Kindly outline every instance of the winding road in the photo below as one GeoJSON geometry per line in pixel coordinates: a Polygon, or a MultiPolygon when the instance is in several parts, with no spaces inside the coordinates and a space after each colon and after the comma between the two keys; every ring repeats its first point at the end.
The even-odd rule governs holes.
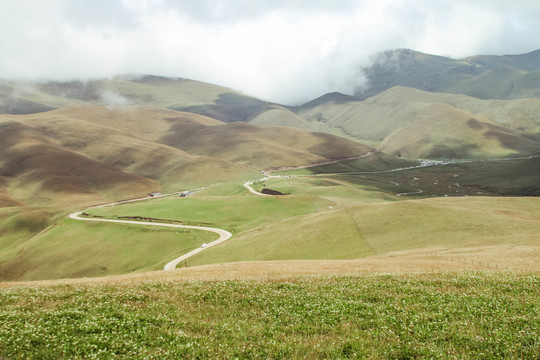
{"type": "MultiPolygon", "coordinates": [[[[232,237],[232,233],[223,229],[201,226],[195,226],[164,223],[143,221],[123,220],[86,217],[82,217],[83,211],[79,211],[68,215],[71,219],[84,221],[103,222],[129,224],[134,225],[153,226],[179,228],[199,230],[213,232],[219,235],[218,239],[212,242],[203,245],[181,256],[176,258],[169,262],[164,266],[163,270],[174,270],[179,263],[206,249],[221,243],[232,237]]],[[[127,200],[119,201],[113,203],[94,206],[88,209],[111,206],[131,202],[179,194],[179,192],[176,193],[164,194],[153,197],[146,197],[127,200]]],[[[272,196],[270,195],[261,193],[250,187],[255,181],[247,181],[242,185],[252,193],[259,196],[272,196]]],[[[257,181],[264,181],[270,178],[280,178],[280,176],[269,176],[257,181]]]]}
{"type": "MultiPolygon", "coordinates": [[[[200,230],[213,232],[219,235],[218,239],[212,242],[206,244],[170,261],[165,265],[163,270],[174,270],[179,263],[196,254],[208,248],[223,242],[232,237],[232,233],[222,229],[209,227],[184,225],[165,223],[141,221],[123,220],[81,217],[83,211],[79,211],[68,215],[72,219],[86,221],[92,221],[129,224],[135,225],[167,227],[200,230]]],[[[145,198],[135,199],[126,201],[122,201],[104,205],[100,205],[92,207],[93,208],[111,206],[127,202],[150,199],[146,197],[145,198]]]]}
{"type": "Polygon", "coordinates": [[[255,195],[262,196],[273,196],[271,195],[262,193],[255,190],[251,185],[252,185],[256,182],[261,182],[266,181],[270,179],[278,179],[282,178],[281,176],[277,175],[267,175],[266,177],[259,179],[245,182],[243,185],[249,192],[255,195]]]}
{"type": "Polygon", "coordinates": [[[243,185],[250,193],[261,196],[272,196],[270,195],[261,193],[256,191],[251,185],[253,185],[254,182],[252,181],[247,181],[249,182],[245,182],[243,185]]]}
{"type": "Polygon", "coordinates": [[[411,192],[397,193],[396,196],[403,196],[419,194],[423,193],[423,190],[420,190],[419,188],[419,190],[415,192],[411,192]]]}
{"type": "MultiPolygon", "coordinates": [[[[221,243],[232,237],[232,233],[222,229],[202,226],[195,226],[143,221],[122,220],[112,219],[81,217],[83,210],[69,215],[70,218],[75,220],[101,222],[118,223],[137,225],[179,228],[199,230],[213,232],[219,235],[218,239],[193,250],[181,256],[176,258],[169,262],[164,267],[165,271],[174,270],[179,263],[200,252],[206,249],[221,243]]],[[[400,168],[383,171],[340,173],[341,175],[348,174],[382,173],[408,170],[423,167],[442,165],[446,165],[447,163],[433,161],[429,163],[423,163],[419,165],[405,168],[400,168]]],[[[251,186],[256,181],[265,181],[272,178],[280,178],[282,177],[270,174],[271,168],[264,172],[267,176],[261,179],[246,182],[242,185],[251,193],[260,196],[273,196],[268,194],[264,194],[257,191],[251,186]]],[[[146,197],[115,202],[114,203],[99,205],[88,208],[89,209],[116,205],[124,203],[151,199],[152,198],[180,194],[178,193],[163,194],[153,197],[146,197]]],[[[398,193],[397,196],[404,196],[423,193],[422,189],[415,192],[398,193]]],[[[539,154],[524,158],[519,158],[497,159],[500,160],[517,160],[534,158],[540,156],[539,154]]],[[[308,166],[302,167],[288,167],[288,169],[303,168],[308,166]]],[[[333,175],[331,174],[316,174],[319,175],[333,175]]],[[[373,154],[369,153],[360,157],[373,154]]],[[[201,188],[194,191],[203,189],[201,188]]]]}

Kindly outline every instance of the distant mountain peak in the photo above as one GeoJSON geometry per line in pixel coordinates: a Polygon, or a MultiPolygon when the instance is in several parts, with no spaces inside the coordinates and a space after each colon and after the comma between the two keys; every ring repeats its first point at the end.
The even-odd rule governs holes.
{"type": "Polygon", "coordinates": [[[362,69],[368,81],[369,87],[363,89],[357,94],[366,97],[371,97],[395,86],[404,86],[419,89],[424,91],[463,94],[472,96],[482,99],[505,99],[534,98],[540,95],[537,79],[540,79],[540,50],[520,55],[481,55],[459,59],[427,54],[408,49],[396,49],[382,52],[372,56],[372,66],[362,69]],[[505,78],[501,80],[501,73],[505,74],[505,78]]]}
{"type": "Polygon", "coordinates": [[[341,104],[356,101],[360,101],[364,98],[357,96],[349,95],[338,92],[331,92],[321,96],[302,105],[301,107],[305,109],[315,107],[327,103],[341,104]]]}

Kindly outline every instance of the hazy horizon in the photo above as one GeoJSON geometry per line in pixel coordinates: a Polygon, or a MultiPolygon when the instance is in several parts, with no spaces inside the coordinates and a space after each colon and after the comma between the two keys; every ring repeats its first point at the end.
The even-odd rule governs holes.
{"type": "Polygon", "coordinates": [[[284,104],[298,104],[334,90],[351,94],[354,89],[366,85],[360,68],[370,64],[372,55],[378,52],[398,48],[407,48],[427,53],[455,58],[479,55],[521,54],[540,49],[540,3],[530,0],[521,0],[512,2],[480,0],[473,2],[462,0],[435,3],[425,0],[371,2],[363,0],[325,1],[285,1],[211,0],[194,2],[186,0],[52,0],[45,2],[34,0],[15,2],[0,0],[0,27],[1,31],[0,78],[65,80],[102,78],[126,74],[154,75],[194,79],[232,88],[249,95],[284,104]]]}

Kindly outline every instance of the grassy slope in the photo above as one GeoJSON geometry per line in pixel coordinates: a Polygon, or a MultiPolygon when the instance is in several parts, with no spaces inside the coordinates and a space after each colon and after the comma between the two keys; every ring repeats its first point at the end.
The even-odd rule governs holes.
{"type": "Polygon", "coordinates": [[[539,129],[540,119],[536,110],[540,103],[537,99],[506,101],[484,101],[461,95],[437,94],[401,87],[395,87],[365,101],[339,103],[327,102],[299,113],[311,122],[324,122],[330,127],[337,128],[361,141],[373,143],[386,152],[413,158],[445,157],[449,158],[478,157],[498,157],[518,153],[537,153],[540,149],[538,135],[531,137],[526,134],[537,134],[539,129]]]}
{"type": "Polygon", "coordinates": [[[319,130],[314,124],[307,121],[290,110],[282,107],[275,106],[271,108],[267,109],[263,112],[253,117],[249,121],[249,123],[254,125],[269,126],[286,126],[291,127],[298,128],[310,131],[315,131],[319,130]]]}
{"type": "Polygon", "coordinates": [[[486,99],[510,99],[538,97],[539,93],[538,87],[540,51],[536,51],[528,54],[504,56],[478,56],[462,59],[454,59],[422,53],[406,49],[398,49],[376,54],[371,67],[363,70],[369,81],[370,87],[363,92],[363,96],[373,96],[395,86],[405,86],[428,91],[464,94],[486,99]]]}
{"type": "Polygon", "coordinates": [[[46,279],[72,277],[98,276],[127,273],[137,271],[161,270],[167,262],[198,247],[203,243],[213,241],[217,235],[206,232],[178,229],[172,230],[153,227],[141,227],[118,224],[105,224],[83,223],[65,219],[57,222],[46,230],[15,247],[11,246],[4,250],[0,256],[0,277],[4,279],[46,279]]]}
{"type": "MultiPolygon", "coordinates": [[[[535,198],[485,198],[429,199],[417,201],[387,202],[396,199],[384,193],[369,191],[370,187],[358,186],[331,178],[325,179],[292,178],[294,179],[266,181],[266,187],[294,194],[286,197],[264,198],[246,195],[216,196],[217,189],[209,190],[213,196],[199,195],[179,201],[175,199],[163,200],[154,203],[127,205],[115,208],[94,210],[101,215],[140,215],[207,223],[232,230],[236,236],[219,247],[209,249],[189,260],[190,265],[196,265],[232,261],[255,260],[308,259],[349,259],[396,251],[423,248],[482,246],[506,244],[538,246],[537,234],[540,230],[540,213],[536,212],[537,202],[535,198]],[[436,237],[429,236],[436,233],[436,237]]],[[[227,185],[220,195],[239,192],[227,185]]]]}
{"type": "Polygon", "coordinates": [[[540,238],[536,235],[540,230],[540,212],[538,212],[538,200],[534,198],[507,198],[503,199],[493,198],[455,198],[453,199],[435,199],[392,203],[391,205],[375,204],[357,207],[351,210],[364,236],[375,249],[377,253],[417,248],[436,247],[453,247],[491,245],[505,243],[519,245],[539,245],[540,238]]]}
{"type": "MultiPolygon", "coordinates": [[[[22,182],[16,187],[29,189],[34,186],[55,191],[70,189],[102,196],[98,202],[116,193],[116,199],[160,190],[161,185],[168,191],[184,187],[193,187],[223,181],[237,181],[255,174],[253,167],[260,169],[272,165],[306,164],[335,157],[357,155],[369,150],[365,146],[325,134],[316,134],[294,129],[280,128],[263,128],[246,124],[225,124],[203,116],[148,107],[131,107],[113,110],[99,107],[78,107],[59,110],[36,115],[14,116],[4,115],[0,120],[0,126],[9,136],[10,141],[3,143],[0,149],[10,161],[1,164],[3,173],[22,182]],[[96,194],[100,187],[109,194],[96,194]],[[64,169],[55,177],[49,173],[59,173],[61,165],[64,169]],[[38,177],[35,172],[43,172],[38,177]]],[[[29,196],[35,196],[38,189],[30,191],[29,196]]],[[[45,194],[45,199],[52,198],[53,194],[45,194]]]]}
{"type": "Polygon", "coordinates": [[[190,223],[220,227],[230,231],[236,233],[285,219],[290,217],[308,213],[314,213],[326,207],[326,200],[309,196],[285,197],[260,197],[252,196],[239,184],[232,185],[224,184],[196,193],[191,196],[184,198],[173,197],[154,200],[150,202],[130,203],[108,208],[99,208],[88,211],[93,214],[108,216],[116,215],[121,216],[133,216],[140,215],[163,219],[186,221],[190,223]]]}
{"type": "Polygon", "coordinates": [[[77,201],[76,206],[141,195],[155,191],[176,190],[224,181],[238,181],[256,174],[254,167],[265,167],[271,165],[305,164],[336,156],[358,154],[369,150],[364,146],[331,136],[281,128],[263,129],[252,125],[227,124],[202,116],[148,107],[135,107],[110,109],[99,107],[74,107],[38,114],[20,116],[4,115],[0,118],[0,127],[7,140],[0,144],[0,171],[2,191],[0,200],[13,203],[30,201],[34,204],[57,204],[60,208],[77,201]]]}
{"type": "MultiPolygon", "coordinates": [[[[200,231],[164,230],[157,228],[136,227],[120,225],[83,223],[70,220],[63,220],[57,222],[50,228],[26,241],[5,244],[5,251],[0,258],[0,277],[7,279],[38,279],[106,275],[137,271],[161,269],[165,263],[205,242],[210,242],[216,235],[200,231]]],[[[327,204],[323,199],[314,199],[308,196],[299,196],[295,199],[261,198],[247,195],[240,185],[224,185],[226,196],[215,196],[224,192],[217,187],[206,191],[211,195],[198,195],[185,198],[172,197],[121,205],[110,208],[88,210],[91,214],[129,216],[142,216],[170,220],[182,220],[184,223],[222,227],[236,233],[301,214],[316,212],[327,204]],[[229,189],[240,194],[230,196],[229,189]]]]}
{"type": "Polygon", "coordinates": [[[304,165],[336,158],[359,155],[368,152],[370,148],[361,144],[328,134],[307,132],[302,130],[284,127],[262,127],[240,122],[214,126],[208,126],[200,127],[189,132],[178,131],[172,136],[165,137],[163,141],[167,144],[191,153],[217,157],[241,164],[249,164],[261,169],[273,166],[294,165],[304,165]]]}
{"type": "MultiPolygon", "coordinates": [[[[161,138],[178,131],[187,131],[195,126],[212,126],[223,124],[215,120],[196,115],[148,107],[132,107],[114,110],[98,107],[85,107],[64,109],[37,115],[3,117],[9,121],[21,125],[27,133],[15,133],[13,137],[16,143],[31,143],[34,147],[42,144],[29,141],[36,136],[41,143],[57,145],[58,151],[85,156],[95,162],[95,166],[106,167],[140,176],[154,182],[154,190],[147,184],[143,184],[145,189],[141,194],[159,190],[161,185],[170,190],[213,183],[217,180],[237,180],[253,171],[243,166],[235,165],[228,161],[213,157],[201,157],[161,143],[161,138]]],[[[53,155],[47,155],[52,157],[51,161],[42,163],[57,166],[53,155]]],[[[12,156],[16,156],[18,148],[14,148],[12,156]]],[[[97,176],[98,171],[92,171],[92,175],[97,176]]],[[[104,181],[94,181],[94,186],[104,181]]],[[[127,189],[134,187],[126,184],[127,189]]],[[[112,188],[104,184],[104,188],[112,188]]]]}
{"type": "MultiPolygon", "coordinates": [[[[25,260],[18,266],[13,265],[23,259],[33,259],[40,254],[43,236],[55,236],[53,243],[62,249],[75,230],[60,222],[48,235],[34,236],[55,221],[57,216],[93,204],[145,195],[155,191],[177,191],[220,182],[232,181],[237,182],[258,176],[260,168],[272,165],[306,164],[338,156],[358,154],[370,150],[365,146],[325,134],[316,134],[294,129],[278,128],[262,128],[247,124],[226,124],[203,116],[149,107],[106,108],[100,107],[73,107],[38,114],[22,115],[1,115],[0,128],[6,139],[0,146],[0,199],[3,207],[12,207],[0,214],[1,229],[4,241],[1,245],[4,252],[2,266],[13,268],[8,272],[10,278],[44,276],[72,276],[95,272],[96,266],[73,271],[60,267],[57,272],[47,272],[39,266],[29,270],[25,260]],[[32,230],[22,230],[18,223],[26,223],[32,230]],[[18,251],[24,251],[27,257],[19,256],[18,251]],[[27,222],[18,221],[27,217],[27,222]],[[29,226],[31,222],[40,226],[29,226]]],[[[107,266],[110,272],[118,272],[121,267],[107,266]]],[[[136,269],[146,268],[146,264],[135,264],[136,269]]],[[[160,255],[153,257],[162,261],[169,258],[160,255]]],[[[79,231],[85,232],[84,225],[79,231]]],[[[70,248],[71,253],[79,252],[70,248]]]]}
{"type": "Polygon", "coordinates": [[[61,108],[77,106],[109,106],[114,108],[129,105],[144,105],[189,112],[203,115],[226,122],[247,121],[268,109],[281,109],[283,114],[288,114],[291,118],[295,116],[292,112],[278,106],[242,94],[231,89],[207,83],[192,80],[177,78],[169,78],[149,75],[147,76],[129,76],[83,81],[53,82],[38,83],[17,81],[6,81],[0,80],[0,113],[25,114],[42,112],[61,108]]]}
{"type": "MultiPolygon", "coordinates": [[[[506,251],[501,246],[538,248],[540,228],[538,205],[535,198],[442,198],[396,202],[395,192],[415,191],[420,187],[428,190],[427,185],[435,180],[448,191],[444,176],[448,175],[451,186],[457,181],[463,184],[458,189],[465,189],[466,180],[478,175],[461,171],[458,180],[452,174],[458,170],[449,165],[401,172],[364,175],[329,175],[325,177],[297,177],[271,180],[254,185],[259,188],[263,186],[291,195],[282,197],[259,197],[251,195],[238,182],[213,186],[186,198],[171,197],[101,209],[92,209],[91,213],[108,216],[141,216],[183,221],[189,224],[209,225],[224,228],[234,233],[234,237],[218,247],[209,249],[189,260],[189,265],[195,265],[252,260],[318,259],[355,259],[377,254],[409,250],[447,248],[451,249],[498,246],[499,251],[506,251]],[[452,173],[435,173],[444,169],[452,173]]],[[[130,231],[129,227],[107,226],[102,230],[99,224],[89,228],[86,223],[69,222],[60,222],[49,231],[34,238],[28,243],[19,242],[2,257],[13,271],[5,273],[10,279],[99,275],[133,270],[152,269],[147,263],[127,256],[115,266],[107,266],[107,271],[100,270],[102,254],[114,253],[119,246],[108,239],[128,238],[144,247],[150,238],[164,242],[163,250],[151,254],[147,260],[156,266],[174,257],[168,254],[179,250],[167,232],[149,235],[141,230],[130,231]],[[53,272],[45,262],[35,265],[37,259],[47,252],[66,259],[72,256],[76,259],[86,251],[85,241],[99,243],[97,255],[75,263],[75,268],[69,268],[66,263],[53,272]],[[83,242],[71,243],[76,232],[83,234],[83,242]],[[99,228],[99,239],[94,239],[91,234],[99,228]]],[[[317,171],[381,170],[398,165],[410,165],[407,161],[390,158],[382,153],[371,157],[318,167],[317,171]]],[[[505,163],[514,166],[530,167],[525,163],[532,160],[505,163]]]]}
{"type": "Polygon", "coordinates": [[[215,85],[191,80],[168,78],[156,76],[141,76],[139,77],[118,77],[110,79],[100,80],[36,83],[24,82],[2,81],[0,108],[0,112],[22,114],[46,111],[51,109],[85,105],[112,106],[137,104],[171,108],[180,108],[214,104],[222,94],[235,94],[240,97],[240,95],[229,89],[215,85]]]}
{"type": "Polygon", "coordinates": [[[446,274],[368,275],[298,278],[276,281],[164,282],[125,283],[112,286],[103,284],[42,287],[30,286],[4,289],[0,294],[0,355],[12,359],[33,357],[78,359],[95,357],[164,359],[191,358],[362,358],[503,359],[518,358],[531,359],[540,357],[539,331],[540,311],[538,274],[490,273],[446,274]]]}
{"type": "Polygon", "coordinates": [[[489,70],[479,75],[464,82],[450,91],[454,93],[459,93],[483,99],[514,99],[537,98],[540,94],[538,88],[538,84],[540,80],[540,71],[526,71],[511,67],[503,66],[489,70]]]}
{"type": "Polygon", "coordinates": [[[305,215],[269,225],[240,234],[222,246],[211,249],[192,258],[190,264],[197,265],[230,261],[292,259],[349,259],[404,250],[428,248],[454,248],[470,246],[486,246],[506,244],[532,246],[539,246],[540,217],[537,211],[538,202],[535,198],[516,199],[468,198],[466,199],[439,199],[358,205],[348,202],[334,202],[331,210],[313,215],[305,215]]]}
{"type": "Polygon", "coordinates": [[[20,207],[4,207],[0,209],[0,248],[4,252],[14,249],[20,245],[26,240],[37,234],[52,223],[57,216],[54,211],[44,208],[20,207]]]}

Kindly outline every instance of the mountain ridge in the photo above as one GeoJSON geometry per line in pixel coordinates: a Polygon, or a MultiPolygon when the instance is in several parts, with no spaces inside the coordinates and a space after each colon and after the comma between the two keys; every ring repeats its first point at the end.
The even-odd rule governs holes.
{"type": "Polygon", "coordinates": [[[540,49],[526,54],[497,56],[489,55],[480,55],[457,59],[428,54],[408,49],[397,49],[378,53],[372,57],[372,65],[362,69],[367,79],[369,86],[365,89],[358,89],[354,94],[366,97],[371,97],[394,86],[404,86],[432,92],[454,93],[473,96],[483,99],[512,99],[540,97],[540,90],[537,85],[529,87],[530,83],[538,84],[540,77],[540,49]],[[510,75],[508,81],[513,83],[512,91],[496,92],[490,92],[486,85],[495,82],[503,69],[510,75]]]}

